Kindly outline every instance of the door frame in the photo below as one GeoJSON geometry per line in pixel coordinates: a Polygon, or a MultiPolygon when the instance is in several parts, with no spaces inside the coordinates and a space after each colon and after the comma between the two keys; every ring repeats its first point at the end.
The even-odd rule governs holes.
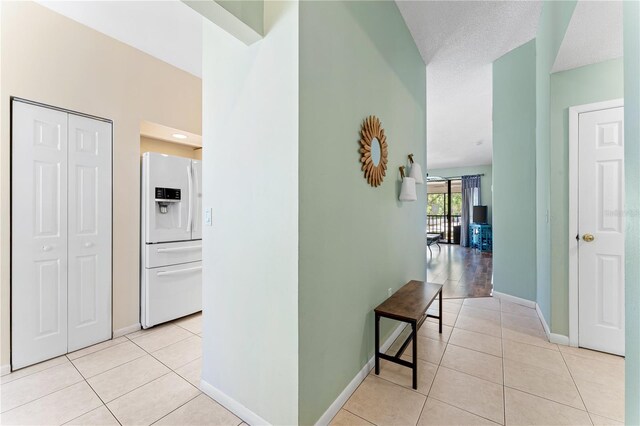
{"type": "Polygon", "coordinates": [[[569,236],[568,254],[569,258],[569,292],[569,346],[578,347],[579,343],[579,301],[578,297],[579,287],[578,234],[579,236],[578,221],[579,200],[578,196],[579,166],[578,162],[579,148],[579,114],[603,110],[624,107],[624,99],[620,98],[612,100],[592,103],[570,107],[568,113],[569,125],[569,236]]]}
{"type": "Polygon", "coordinates": [[[111,307],[111,339],[113,339],[114,300],[113,293],[114,288],[113,283],[113,254],[114,246],[113,241],[114,207],[114,175],[113,171],[114,161],[115,124],[113,120],[85,113],[15,96],[9,96],[10,105],[9,122],[9,175],[9,244],[9,372],[13,372],[13,317],[12,313],[13,309],[13,277],[12,273],[13,257],[13,233],[12,235],[13,224],[12,210],[13,202],[13,105],[14,101],[71,114],[109,123],[111,126],[111,147],[110,151],[111,163],[111,186],[110,190],[111,200],[111,307]]]}

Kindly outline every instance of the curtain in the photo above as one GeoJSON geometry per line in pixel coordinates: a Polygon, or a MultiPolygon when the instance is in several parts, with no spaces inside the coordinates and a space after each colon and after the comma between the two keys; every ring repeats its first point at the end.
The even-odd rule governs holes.
{"type": "Polygon", "coordinates": [[[462,197],[461,220],[461,228],[460,245],[464,247],[470,247],[469,234],[469,226],[473,210],[473,206],[481,205],[481,199],[480,184],[481,178],[478,174],[471,176],[462,176],[462,197]]]}

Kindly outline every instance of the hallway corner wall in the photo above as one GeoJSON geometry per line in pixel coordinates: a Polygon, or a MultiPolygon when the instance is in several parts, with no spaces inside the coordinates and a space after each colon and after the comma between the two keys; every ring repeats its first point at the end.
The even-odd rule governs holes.
{"type": "Polygon", "coordinates": [[[298,420],[298,112],[299,99],[298,42],[299,7],[297,0],[264,3],[265,38],[248,46],[212,23],[204,22],[203,89],[203,164],[203,207],[212,209],[212,226],[203,226],[203,354],[202,377],[205,390],[249,423],[296,424],[298,420]]]}
{"type": "Polygon", "coordinates": [[[496,60],[493,65],[493,253],[494,287],[496,291],[536,302],[536,98],[536,41],[532,40],[496,60]]]}
{"type": "Polygon", "coordinates": [[[631,425],[640,424],[640,353],[640,261],[640,200],[640,130],[640,3],[635,1],[624,2],[624,88],[625,110],[625,179],[627,183],[625,190],[627,219],[626,223],[625,254],[626,258],[625,273],[626,352],[625,371],[625,423],[631,425]]]}
{"type": "Polygon", "coordinates": [[[548,324],[552,324],[551,307],[551,237],[550,196],[551,186],[550,163],[550,80],[550,74],[571,19],[577,0],[566,1],[544,1],[535,42],[536,42],[536,226],[536,300],[545,319],[548,324]]]}
{"type": "MultiPolygon", "coordinates": [[[[316,1],[300,3],[300,244],[299,285],[300,424],[315,424],[374,354],[374,308],[388,297],[387,288],[396,290],[411,279],[424,280],[426,271],[425,223],[426,219],[426,189],[424,185],[417,186],[418,200],[414,202],[398,202],[400,184],[398,167],[408,163],[407,155],[413,153],[418,163],[426,165],[426,67],[394,1],[316,1]],[[361,123],[368,115],[377,115],[381,121],[389,144],[388,167],[384,181],[378,188],[370,187],[363,175],[358,154],[361,123]]],[[[395,324],[383,321],[381,341],[385,341],[395,324]]]]}

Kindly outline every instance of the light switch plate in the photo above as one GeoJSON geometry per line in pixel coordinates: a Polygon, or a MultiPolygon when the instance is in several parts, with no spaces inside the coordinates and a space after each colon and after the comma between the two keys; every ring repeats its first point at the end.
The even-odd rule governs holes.
{"type": "Polygon", "coordinates": [[[208,207],[210,208],[205,208],[204,222],[206,226],[212,226],[212,208],[208,207]]]}

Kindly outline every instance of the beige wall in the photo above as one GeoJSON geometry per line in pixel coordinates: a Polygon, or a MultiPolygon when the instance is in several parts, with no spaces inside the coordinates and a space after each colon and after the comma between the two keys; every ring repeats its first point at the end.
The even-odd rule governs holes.
{"type": "Polygon", "coordinates": [[[16,96],[114,120],[113,207],[113,329],[117,330],[139,323],[139,208],[140,122],[145,120],[201,134],[201,80],[194,76],[31,2],[2,2],[0,17],[0,211],[1,353],[0,365],[5,366],[9,363],[9,300],[10,282],[9,277],[10,187],[9,160],[10,138],[9,117],[10,96],[16,96]]]}
{"type": "Polygon", "coordinates": [[[194,147],[147,137],[141,136],[140,141],[140,153],[149,152],[154,152],[200,160],[202,159],[202,149],[194,149],[194,147]]]}

